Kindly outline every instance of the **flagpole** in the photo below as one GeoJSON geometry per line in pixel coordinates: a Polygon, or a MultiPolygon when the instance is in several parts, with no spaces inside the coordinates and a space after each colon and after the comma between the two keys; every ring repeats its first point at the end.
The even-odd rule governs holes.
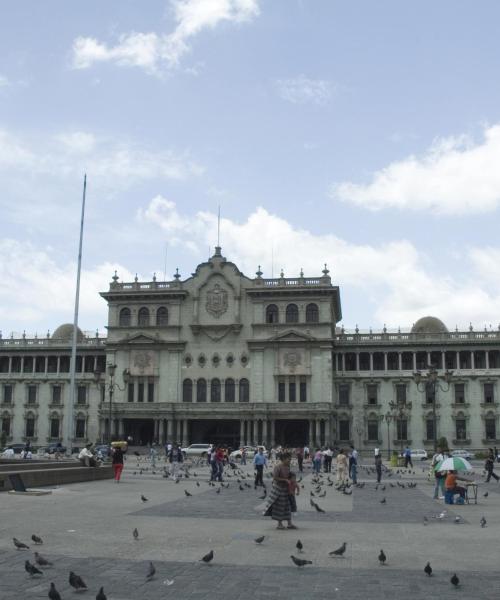
{"type": "Polygon", "coordinates": [[[83,232],[84,224],[85,205],[86,193],[86,173],[84,176],[80,231],[76,287],[73,328],[72,347],[70,369],[70,394],[69,403],[67,409],[67,432],[68,440],[67,445],[71,454],[73,443],[74,432],[73,413],[75,398],[76,376],[76,361],[77,341],[80,282],[82,255],[83,232]]]}

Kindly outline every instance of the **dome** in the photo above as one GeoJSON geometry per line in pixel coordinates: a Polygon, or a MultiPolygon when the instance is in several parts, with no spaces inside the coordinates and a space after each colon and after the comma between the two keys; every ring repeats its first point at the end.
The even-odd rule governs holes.
{"type": "MultiPolygon", "coordinates": [[[[72,342],[73,330],[73,324],[66,323],[59,326],[54,332],[51,337],[55,340],[60,340],[68,342],[72,342]]],[[[77,328],[77,341],[80,342],[84,339],[84,335],[80,328],[77,328]]]]}
{"type": "Polygon", "coordinates": [[[411,330],[412,333],[447,333],[448,330],[445,324],[439,319],[435,317],[429,316],[425,316],[427,317],[420,318],[413,326],[411,330]]]}

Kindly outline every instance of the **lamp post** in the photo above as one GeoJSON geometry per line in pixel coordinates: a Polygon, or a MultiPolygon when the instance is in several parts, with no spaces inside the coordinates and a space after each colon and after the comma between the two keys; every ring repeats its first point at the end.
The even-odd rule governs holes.
{"type": "MultiPolygon", "coordinates": [[[[107,366],[108,373],[110,380],[108,384],[108,395],[109,399],[108,414],[108,421],[109,425],[108,429],[107,442],[111,445],[112,437],[112,422],[113,400],[114,393],[116,388],[121,391],[124,391],[128,382],[130,377],[129,370],[125,369],[123,372],[123,380],[125,385],[122,387],[115,382],[115,374],[117,365],[109,362],[107,366]]],[[[95,381],[98,383],[102,374],[98,370],[94,374],[95,381]]]]}
{"type": "Polygon", "coordinates": [[[413,378],[417,388],[417,390],[424,394],[428,392],[432,394],[433,437],[434,455],[437,451],[437,425],[436,402],[436,388],[444,392],[449,392],[453,371],[446,370],[443,375],[440,376],[434,364],[432,364],[427,366],[427,373],[423,373],[418,371],[413,374],[413,378]]]}
{"type": "MultiPolygon", "coordinates": [[[[411,414],[412,402],[401,401],[395,402],[389,402],[389,406],[393,414],[392,417],[397,427],[397,423],[407,419],[410,414],[411,414]]],[[[401,445],[401,454],[403,450],[403,439],[400,439],[401,445]]]]}
{"type": "Polygon", "coordinates": [[[388,450],[388,460],[390,461],[391,457],[390,430],[390,424],[393,420],[393,415],[389,412],[387,412],[384,417],[384,419],[387,425],[387,430],[388,450]]]}
{"type": "Polygon", "coordinates": [[[361,422],[358,421],[355,427],[355,430],[357,434],[359,442],[358,447],[359,453],[361,450],[361,437],[363,433],[364,429],[361,423],[361,422]]]}

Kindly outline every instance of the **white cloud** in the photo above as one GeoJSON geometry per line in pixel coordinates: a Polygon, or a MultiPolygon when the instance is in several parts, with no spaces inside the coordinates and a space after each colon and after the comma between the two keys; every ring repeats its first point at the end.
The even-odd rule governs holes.
{"type": "Polygon", "coordinates": [[[0,74],[0,88],[10,86],[11,84],[8,78],[0,74]]]}
{"type": "MultiPolygon", "coordinates": [[[[0,289],[0,320],[19,324],[20,328],[33,332],[37,329],[39,334],[46,333],[40,328],[51,322],[53,329],[63,322],[73,322],[74,299],[76,280],[76,263],[58,265],[52,250],[36,248],[33,244],[5,238],[0,241],[0,278],[2,282],[0,289]]],[[[80,322],[83,329],[89,329],[98,327],[102,330],[107,321],[107,303],[99,296],[99,292],[107,290],[115,269],[124,280],[132,280],[133,275],[120,265],[105,262],[90,268],[82,268],[80,302],[80,322]]],[[[3,331],[4,337],[11,333],[3,331]]]]}
{"type": "MultiPolygon", "coordinates": [[[[373,308],[378,324],[409,327],[420,317],[431,314],[439,317],[452,328],[456,323],[463,327],[471,321],[479,325],[498,322],[500,312],[500,249],[488,249],[472,248],[467,251],[465,274],[460,273],[458,277],[438,278],[425,269],[425,259],[411,243],[405,240],[394,241],[376,246],[352,244],[331,234],[316,235],[306,230],[295,228],[285,220],[268,212],[263,208],[257,208],[244,223],[221,219],[221,239],[224,254],[252,278],[260,263],[267,277],[271,276],[271,252],[275,256],[274,275],[283,267],[286,276],[294,277],[302,267],[307,277],[319,276],[325,262],[329,264],[334,282],[341,286],[341,293],[348,289],[362,295],[373,308]]],[[[171,244],[189,248],[197,258],[205,255],[207,246],[212,245],[216,239],[217,215],[207,212],[199,212],[193,216],[181,214],[173,201],[157,196],[141,214],[142,218],[157,224],[167,233],[171,244]]]]}
{"type": "Polygon", "coordinates": [[[410,156],[400,161],[394,162],[374,174],[371,182],[367,184],[360,184],[345,182],[332,186],[331,195],[335,198],[376,211],[387,208],[393,208],[447,215],[462,215],[488,212],[497,209],[500,203],[500,124],[484,128],[484,138],[479,142],[475,142],[468,136],[464,135],[436,140],[422,157],[410,156]]]}
{"type": "Polygon", "coordinates": [[[332,82],[326,80],[316,79],[311,79],[302,74],[294,78],[286,79],[279,79],[275,81],[275,85],[278,95],[284,100],[294,104],[307,104],[324,105],[328,103],[331,99],[335,90],[332,82]]]}
{"type": "Polygon", "coordinates": [[[73,42],[73,68],[84,69],[100,62],[112,62],[122,66],[133,66],[140,67],[151,73],[156,73],[163,67],[172,68],[178,65],[182,57],[189,52],[191,39],[205,29],[213,29],[222,22],[239,23],[250,21],[259,14],[258,0],[171,0],[170,4],[173,10],[176,26],[173,32],[165,34],[133,32],[121,35],[116,45],[110,46],[91,37],[78,37],[73,42]]]}

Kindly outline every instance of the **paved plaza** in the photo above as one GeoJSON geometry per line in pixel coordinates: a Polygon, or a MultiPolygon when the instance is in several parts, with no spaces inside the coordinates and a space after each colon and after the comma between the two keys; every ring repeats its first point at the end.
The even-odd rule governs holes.
{"type": "MultiPolygon", "coordinates": [[[[205,465],[193,466],[190,478],[176,483],[162,477],[161,465],[153,475],[146,459],[138,466],[135,458],[130,457],[119,486],[110,480],[69,485],[53,490],[52,495],[21,497],[4,493],[0,495],[1,518],[0,559],[0,600],[47,598],[50,582],[54,582],[63,599],[76,597],[67,580],[70,569],[78,573],[89,586],[83,597],[94,598],[102,585],[109,600],[204,599],[239,600],[255,599],[318,600],[336,599],[429,598],[495,599],[499,597],[498,542],[500,527],[500,486],[494,482],[483,484],[480,465],[475,475],[480,482],[478,505],[448,506],[431,498],[433,490],[420,464],[409,474],[393,470],[392,477],[386,477],[377,491],[372,469],[361,469],[359,480],[366,484],[347,495],[336,490],[323,475],[325,497],[312,499],[326,512],[318,513],[310,504],[312,485],[310,470],[305,471],[296,520],[298,531],[276,531],[274,522],[263,516],[262,489],[253,490],[250,466],[242,468],[247,477],[228,476],[229,487],[208,486],[208,469],[205,465]],[[33,560],[33,549],[55,564],[41,576],[32,578],[24,571],[24,560],[33,560]],[[332,558],[328,554],[346,541],[348,547],[344,558],[332,558]],[[313,561],[301,569],[292,564],[290,554],[313,561]],[[15,550],[12,541],[13,536],[30,545],[30,551],[15,550]],[[150,560],[156,565],[156,576],[150,581],[145,580],[150,560]],[[198,559],[213,549],[216,556],[208,566],[198,559]],[[44,544],[35,548],[30,540],[33,532],[42,537],[44,544]],[[382,548],[387,556],[387,566],[380,566],[377,556],[382,548]],[[429,560],[435,573],[428,578],[422,569],[429,560]],[[449,579],[456,571],[461,585],[455,590],[449,579]],[[305,546],[302,554],[298,555],[295,545],[299,538],[305,546]],[[262,535],[267,536],[260,546],[253,540],[262,535]],[[488,520],[485,529],[479,525],[482,515],[488,520]],[[132,533],[136,527],[140,537],[135,541],[132,533]],[[409,481],[418,483],[415,488],[408,488],[409,481]],[[445,518],[437,518],[446,507],[445,518]]],[[[270,477],[264,478],[270,490],[270,477]]]]}

